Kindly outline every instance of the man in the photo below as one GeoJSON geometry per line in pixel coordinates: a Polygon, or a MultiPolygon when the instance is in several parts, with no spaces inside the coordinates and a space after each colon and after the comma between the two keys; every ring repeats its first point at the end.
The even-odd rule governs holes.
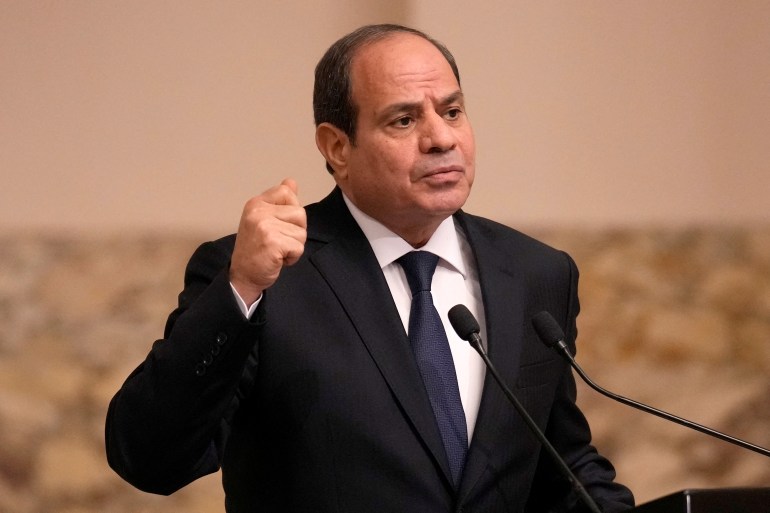
{"type": "Polygon", "coordinates": [[[474,141],[454,60],[445,48],[422,33],[397,25],[363,26],[334,44],[317,65],[314,98],[317,144],[337,185],[328,198],[302,209],[294,180],[288,179],[247,202],[236,235],[202,245],[190,260],[178,307],[169,317],[165,334],[113,399],[107,419],[107,451],[110,464],[121,476],[144,491],[167,494],[222,466],[227,512],[449,512],[578,511],[581,507],[568,485],[486,372],[477,354],[449,329],[432,331],[437,341],[424,346],[419,331],[428,321],[446,325],[447,310],[456,303],[466,304],[481,322],[487,350],[503,376],[597,503],[607,512],[631,508],[634,499],[626,488],[613,482],[614,469],[590,444],[589,428],[575,404],[575,385],[568,365],[539,342],[529,322],[533,314],[548,309],[567,329],[569,344],[574,344],[577,303],[577,270],[569,257],[504,226],[461,212],[474,180],[474,141]],[[427,307],[419,315],[439,314],[424,322],[413,309],[425,299],[408,260],[418,254],[436,265],[427,307]],[[449,362],[438,377],[425,368],[442,359],[449,362]]]}

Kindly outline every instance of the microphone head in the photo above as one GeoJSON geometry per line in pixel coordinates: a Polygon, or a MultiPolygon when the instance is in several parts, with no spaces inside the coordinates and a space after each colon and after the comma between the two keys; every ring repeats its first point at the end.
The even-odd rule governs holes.
{"type": "Polygon", "coordinates": [[[471,342],[474,334],[478,335],[480,331],[480,327],[474,316],[465,305],[459,304],[450,309],[448,313],[449,320],[456,333],[464,340],[471,342]]]}
{"type": "Polygon", "coordinates": [[[565,336],[563,331],[559,325],[555,320],[550,313],[546,311],[542,311],[534,316],[532,319],[532,323],[535,330],[542,342],[549,347],[553,347],[559,342],[564,340],[565,336]]]}

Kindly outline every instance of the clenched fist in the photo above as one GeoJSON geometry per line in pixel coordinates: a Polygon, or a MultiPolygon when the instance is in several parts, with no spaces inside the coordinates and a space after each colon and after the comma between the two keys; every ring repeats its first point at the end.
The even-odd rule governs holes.
{"type": "Polygon", "coordinates": [[[230,268],[229,278],[231,283],[248,306],[259,298],[263,291],[269,287],[276,281],[283,266],[295,264],[302,255],[307,235],[306,229],[307,225],[306,212],[299,202],[297,195],[297,185],[295,180],[286,178],[278,185],[249,200],[244,207],[239,226],[230,268]]]}

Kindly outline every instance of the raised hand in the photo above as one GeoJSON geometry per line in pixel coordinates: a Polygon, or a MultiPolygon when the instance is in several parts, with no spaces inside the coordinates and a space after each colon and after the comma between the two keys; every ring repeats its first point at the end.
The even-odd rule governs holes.
{"type": "Polygon", "coordinates": [[[297,183],[288,177],[279,184],[252,198],[245,205],[241,217],[229,273],[230,282],[247,305],[251,304],[259,298],[263,291],[272,285],[277,279],[283,266],[295,264],[302,255],[307,235],[306,229],[307,225],[306,213],[297,196],[297,183]]]}

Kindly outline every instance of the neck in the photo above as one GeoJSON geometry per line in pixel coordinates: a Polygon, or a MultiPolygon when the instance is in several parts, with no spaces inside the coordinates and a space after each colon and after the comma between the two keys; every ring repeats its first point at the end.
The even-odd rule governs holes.
{"type": "Polygon", "coordinates": [[[387,222],[379,221],[389,229],[399,236],[416,249],[423,247],[429,241],[445,218],[441,218],[428,224],[418,224],[406,226],[400,226],[391,224],[387,222]]]}
{"type": "Polygon", "coordinates": [[[401,238],[416,249],[423,247],[431,238],[440,226],[451,214],[437,214],[426,219],[424,216],[420,219],[413,217],[404,219],[400,217],[390,216],[381,216],[374,212],[368,211],[363,209],[357,205],[343,192],[343,196],[349,207],[376,221],[401,238]]]}

